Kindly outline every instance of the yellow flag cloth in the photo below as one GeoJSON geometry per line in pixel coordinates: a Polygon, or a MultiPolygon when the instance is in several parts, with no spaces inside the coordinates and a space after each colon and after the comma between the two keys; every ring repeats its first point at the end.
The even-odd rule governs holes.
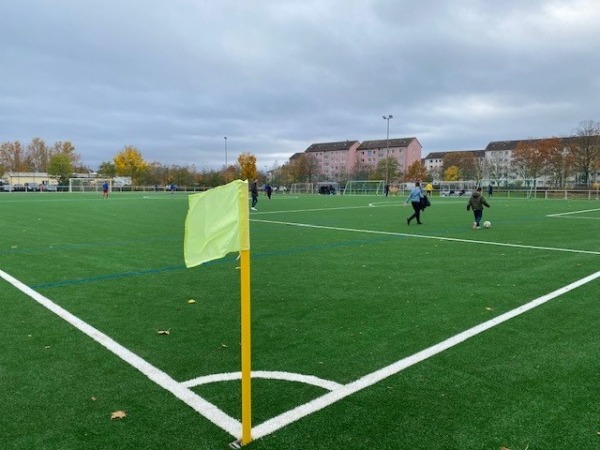
{"type": "Polygon", "coordinates": [[[186,267],[190,268],[206,262],[224,257],[227,253],[245,250],[249,250],[249,218],[248,195],[248,181],[236,180],[226,185],[217,187],[204,192],[189,196],[189,207],[185,223],[184,256],[186,267]]]}

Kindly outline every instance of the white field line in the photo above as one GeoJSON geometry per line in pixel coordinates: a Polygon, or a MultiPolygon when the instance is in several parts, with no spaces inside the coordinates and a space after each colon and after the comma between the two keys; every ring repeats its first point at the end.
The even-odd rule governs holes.
{"type": "Polygon", "coordinates": [[[350,395],[375,384],[384,379],[396,374],[409,367],[427,359],[487,330],[526,312],[576,288],[592,281],[600,277],[600,271],[595,273],[534,300],[528,303],[469,329],[426,349],[398,361],[388,366],[371,373],[309,402],[272,418],[253,428],[252,435],[254,439],[263,437],[308,415],[318,411],[350,395]]]}
{"type": "MultiPolygon", "coordinates": [[[[320,379],[316,377],[290,374],[282,372],[254,371],[252,377],[257,377],[306,382],[329,389],[329,393],[268,420],[252,429],[253,439],[258,439],[274,432],[308,415],[318,411],[346,397],[450,348],[489,329],[528,311],[574,289],[600,277],[600,271],[586,277],[458,334],[435,345],[362,377],[351,383],[344,385],[320,379]]],[[[240,379],[240,373],[220,374],[211,375],[180,383],[83,321],[0,269],[0,277],[90,337],[137,369],[157,384],[174,395],[216,425],[236,438],[240,437],[241,423],[222,412],[219,408],[203,399],[190,390],[189,387],[216,381],[240,379]]]]}
{"type": "MultiPolygon", "coordinates": [[[[343,386],[342,384],[332,381],[319,378],[315,376],[276,371],[251,371],[251,378],[260,378],[274,380],[280,380],[296,382],[308,384],[320,387],[327,390],[332,391],[343,386]]],[[[217,382],[226,381],[241,380],[241,372],[229,372],[231,373],[213,374],[195,378],[182,383],[185,387],[190,387],[217,382]]]]}
{"type": "MultiPolygon", "coordinates": [[[[562,213],[550,214],[545,217],[564,217],[569,216],[586,213],[589,212],[595,212],[600,211],[600,208],[595,208],[597,209],[592,209],[576,211],[562,213]]],[[[576,217],[574,218],[581,219],[588,219],[597,220],[600,218],[594,217],[576,217]]],[[[573,217],[568,217],[571,218],[573,217]]]]}
{"type": "Polygon", "coordinates": [[[241,434],[241,423],[226,414],[214,405],[200,397],[159,369],[153,366],[103,333],[88,324],[5,272],[0,269],[0,277],[25,294],[30,297],[97,342],[148,377],[152,381],[171,393],[210,421],[236,438],[241,434]]]}
{"type": "Polygon", "coordinates": [[[383,231],[337,227],[317,225],[300,223],[259,219],[250,219],[254,222],[268,223],[275,224],[308,228],[323,229],[349,232],[370,234],[396,236],[425,239],[439,240],[444,241],[469,243],[483,245],[518,248],[548,251],[552,251],[574,253],[583,254],[600,255],[600,251],[583,250],[555,247],[550,247],[526,245],[486,241],[483,241],[436,236],[414,234],[397,232],[383,231]]]}
{"type": "MultiPolygon", "coordinates": [[[[415,364],[431,357],[491,328],[515,317],[595,279],[600,277],[600,272],[593,274],[454,336],[435,345],[362,377],[346,385],[342,385],[315,377],[282,372],[252,371],[252,377],[258,377],[304,382],[328,389],[329,393],[268,420],[252,429],[253,438],[258,439],[274,432],[281,428],[397,373],[415,364]]],[[[15,287],[65,320],[137,369],[153,381],[174,395],[210,421],[236,438],[240,437],[241,423],[227,415],[217,407],[195,394],[189,387],[216,381],[239,379],[241,373],[218,374],[201,377],[182,383],[178,382],[102,333],[6,273],[0,270],[0,276],[15,287]]],[[[321,226],[289,222],[284,222],[253,219],[254,221],[312,228],[410,237],[543,250],[581,253],[599,255],[597,252],[558,248],[508,244],[400,233],[321,226]]]]}

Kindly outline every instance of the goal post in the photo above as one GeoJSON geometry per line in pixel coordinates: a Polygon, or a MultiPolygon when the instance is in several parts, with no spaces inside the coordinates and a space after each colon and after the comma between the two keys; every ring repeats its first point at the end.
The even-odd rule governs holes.
{"type": "Polygon", "coordinates": [[[96,178],[69,178],[69,192],[102,192],[102,186],[106,181],[109,186],[109,190],[112,191],[112,180],[108,179],[96,178]]]}
{"type": "Polygon", "coordinates": [[[344,191],[344,195],[383,195],[384,193],[385,184],[384,180],[353,180],[347,182],[344,191]]]}
{"type": "Polygon", "coordinates": [[[293,183],[291,186],[290,190],[290,194],[310,194],[314,193],[314,187],[313,183],[293,183]]]}

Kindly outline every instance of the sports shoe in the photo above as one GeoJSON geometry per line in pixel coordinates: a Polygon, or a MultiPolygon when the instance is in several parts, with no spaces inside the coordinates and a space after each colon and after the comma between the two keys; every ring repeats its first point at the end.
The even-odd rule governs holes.
{"type": "Polygon", "coordinates": [[[251,207],[251,210],[256,211],[258,210],[254,207],[251,207]]]}
{"type": "Polygon", "coordinates": [[[472,229],[476,229],[477,227],[477,223],[475,222],[473,222],[472,229]]]}

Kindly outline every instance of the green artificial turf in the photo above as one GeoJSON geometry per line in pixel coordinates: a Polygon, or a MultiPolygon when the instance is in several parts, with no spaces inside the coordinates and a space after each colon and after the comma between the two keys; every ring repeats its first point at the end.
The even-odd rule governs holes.
{"type": "MultiPolygon", "coordinates": [[[[466,211],[466,199],[434,197],[422,219],[425,225],[405,224],[411,210],[400,197],[274,195],[271,201],[262,196],[251,220],[252,370],[291,372],[347,384],[600,270],[600,204],[594,200],[492,198],[483,218],[492,222],[491,229],[471,230],[472,214],[466,211]]],[[[264,449],[511,449],[591,449],[600,446],[600,406],[594,393],[599,380],[599,278],[542,305],[253,441],[247,448],[264,449]]],[[[106,201],[99,194],[9,193],[0,195],[0,269],[65,309],[181,383],[201,376],[240,371],[240,268],[235,254],[188,270],[182,261],[187,195],[115,193],[106,201]]],[[[235,439],[111,352],[8,283],[0,279],[0,400],[4,410],[0,420],[0,449],[222,449],[235,439]],[[126,418],[111,421],[112,412],[125,410],[126,418]]],[[[260,378],[253,380],[253,426],[326,394],[325,388],[296,382],[260,378]]],[[[237,420],[241,420],[240,381],[228,381],[197,386],[191,390],[237,420]]]]}

